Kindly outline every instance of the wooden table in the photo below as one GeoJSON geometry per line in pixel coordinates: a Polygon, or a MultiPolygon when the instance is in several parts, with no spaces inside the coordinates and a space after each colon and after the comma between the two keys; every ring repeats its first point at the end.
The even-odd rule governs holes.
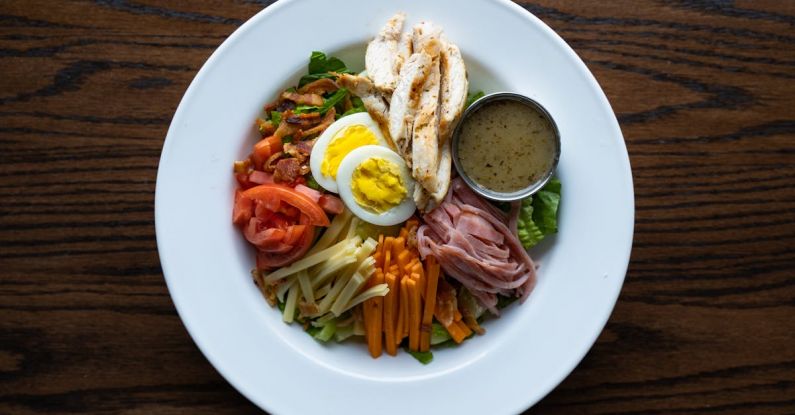
{"type": "MultiPolygon", "coordinates": [[[[573,373],[529,414],[795,414],[795,99],[795,1],[678,1],[672,2],[544,1],[522,3],[561,35],[580,54],[603,87],[621,122],[632,162],[637,203],[635,241],[625,286],[610,321],[593,349],[573,373]]],[[[236,28],[270,2],[117,0],[83,1],[0,1],[0,290],[0,413],[254,413],[258,410],[226,383],[203,357],[185,331],[168,294],[159,265],[154,234],[153,197],[159,155],[169,122],[187,85],[213,50],[236,28]]]]}

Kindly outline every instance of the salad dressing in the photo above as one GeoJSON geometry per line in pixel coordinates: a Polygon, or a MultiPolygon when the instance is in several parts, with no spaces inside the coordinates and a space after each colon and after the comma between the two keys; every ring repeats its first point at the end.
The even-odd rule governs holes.
{"type": "Polygon", "coordinates": [[[551,169],[555,153],[555,133],[550,122],[542,113],[527,105],[512,100],[500,100],[484,106],[463,120],[458,147],[458,160],[466,175],[478,185],[493,191],[507,193],[519,191],[538,181],[551,169]]]}

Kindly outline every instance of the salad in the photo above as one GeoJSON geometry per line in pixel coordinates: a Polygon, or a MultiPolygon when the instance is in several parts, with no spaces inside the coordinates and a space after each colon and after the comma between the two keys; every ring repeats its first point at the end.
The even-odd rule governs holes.
{"type": "Polygon", "coordinates": [[[281,311],[285,323],[296,323],[320,342],[358,340],[366,342],[370,356],[397,355],[401,347],[423,363],[432,361],[431,348],[458,344],[476,334],[485,334],[484,320],[517,299],[523,300],[531,294],[536,280],[536,267],[526,250],[556,231],[561,185],[555,178],[533,196],[510,204],[496,204],[480,197],[451,171],[449,138],[464,109],[484,93],[470,93],[461,52],[434,23],[423,22],[404,32],[404,14],[395,15],[368,46],[365,59],[366,73],[356,74],[340,59],[312,51],[305,76],[265,106],[255,124],[260,136],[246,159],[233,163],[238,187],[234,197],[233,222],[257,252],[252,276],[267,302],[281,311]]]}

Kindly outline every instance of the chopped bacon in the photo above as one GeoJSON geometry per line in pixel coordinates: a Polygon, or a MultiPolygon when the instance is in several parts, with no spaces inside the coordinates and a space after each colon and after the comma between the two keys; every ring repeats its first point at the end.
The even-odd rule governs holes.
{"type": "Polygon", "coordinates": [[[336,111],[332,106],[328,111],[324,117],[320,124],[310,129],[302,132],[304,136],[309,136],[314,134],[318,134],[322,133],[325,129],[335,121],[336,111]]]}
{"type": "Polygon", "coordinates": [[[263,163],[263,170],[268,173],[273,173],[276,168],[276,164],[283,155],[283,153],[282,152],[278,152],[273,154],[263,163]]]}
{"type": "Polygon", "coordinates": [[[293,158],[280,159],[275,165],[274,180],[277,182],[291,183],[296,180],[296,178],[300,176],[300,164],[298,160],[293,158]]]}
{"type": "Polygon", "coordinates": [[[271,121],[267,121],[259,118],[255,121],[260,134],[264,137],[271,136],[275,132],[276,128],[271,121]]]}
{"type": "Polygon", "coordinates": [[[311,153],[312,148],[314,144],[314,140],[309,140],[307,141],[298,141],[294,143],[290,143],[284,144],[284,153],[297,159],[302,163],[308,159],[311,153]]]}
{"type": "Polygon", "coordinates": [[[287,110],[283,115],[282,121],[277,128],[273,134],[280,139],[282,139],[287,136],[295,136],[296,131],[300,131],[299,128],[285,121],[289,117],[293,116],[292,110],[287,110]]]}
{"type": "Polygon", "coordinates": [[[299,105],[319,106],[323,105],[323,99],[321,95],[310,93],[302,94],[295,92],[286,91],[282,93],[281,98],[287,100],[294,102],[299,105]]]}
{"type": "Polygon", "coordinates": [[[297,126],[302,128],[305,127],[310,127],[315,125],[321,121],[321,116],[319,112],[310,112],[312,113],[293,114],[286,118],[285,119],[286,122],[297,126]]]}
{"type": "Polygon", "coordinates": [[[298,92],[302,94],[310,93],[322,95],[331,92],[337,91],[339,87],[335,81],[331,79],[327,78],[322,78],[307,84],[300,88],[299,88],[298,92]]]}

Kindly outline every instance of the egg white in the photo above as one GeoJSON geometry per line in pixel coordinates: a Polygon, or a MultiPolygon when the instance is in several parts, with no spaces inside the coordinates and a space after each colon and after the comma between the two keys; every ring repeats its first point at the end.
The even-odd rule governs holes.
{"type": "Polygon", "coordinates": [[[366,145],[352,151],[342,160],[337,173],[337,179],[339,194],[345,205],[355,215],[361,219],[372,224],[382,226],[389,226],[401,223],[409,219],[416,210],[416,206],[413,197],[415,183],[405,162],[399,155],[387,147],[375,145],[366,145]],[[395,163],[399,168],[401,179],[407,191],[406,196],[400,204],[382,213],[373,212],[358,204],[355,199],[352,188],[352,176],[355,169],[366,160],[374,157],[383,159],[395,163]]]}
{"type": "Polygon", "coordinates": [[[363,112],[346,116],[336,121],[329,126],[324,131],[317,139],[313,146],[310,158],[310,168],[313,177],[318,184],[328,191],[338,193],[338,187],[337,182],[333,177],[323,175],[321,171],[322,162],[329,145],[336,134],[352,125],[362,125],[373,133],[380,146],[388,147],[388,143],[376,122],[372,119],[368,113],[363,112]]]}

